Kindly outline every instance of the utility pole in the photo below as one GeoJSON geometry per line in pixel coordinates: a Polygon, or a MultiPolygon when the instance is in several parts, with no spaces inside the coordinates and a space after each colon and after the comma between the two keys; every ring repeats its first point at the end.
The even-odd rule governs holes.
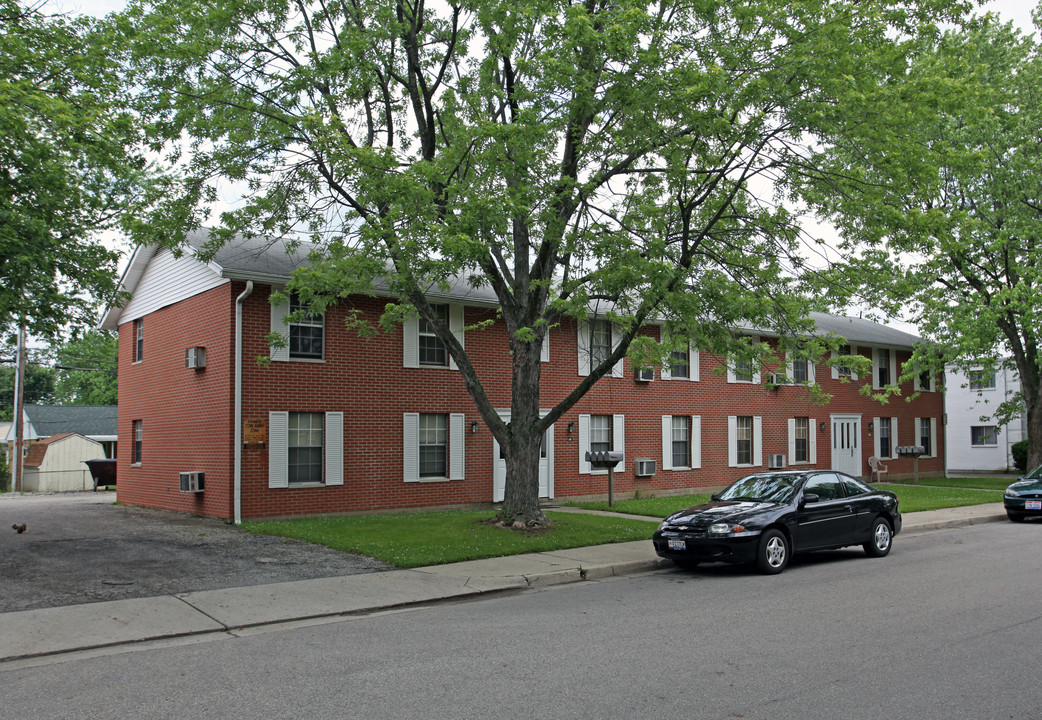
{"type": "Polygon", "coordinates": [[[16,370],[13,419],[15,423],[15,445],[12,461],[12,492],[22,492],[23,453],[24,441],[24,424],[23,420],[24,406],[25,361],[26,347],[26,329],[24,323],[19,326],[18,346],[16,360],[16,370]]]}

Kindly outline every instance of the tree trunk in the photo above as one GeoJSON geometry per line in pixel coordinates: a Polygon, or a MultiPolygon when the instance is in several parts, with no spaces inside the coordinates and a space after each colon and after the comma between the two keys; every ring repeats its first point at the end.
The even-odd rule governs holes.
{"type": "Polygon", "coordinates": [[[1014,352],[1014,359],[1021,382],[1021,393],[1025,409],[1026,431],[1026,438],[1028,441],[1027,472],[1042,465],[1042,376],[1034,360],[1034,353],[1029,357],[1023,352],[1014,352]]]}
{"type": "Polygon", "coordinates": [[[535,528],[547,526],[551,523],[539,507],[539,474],[540,452],[543,430],[540,420],[539,394],[541,366],[538,343],[513,343],[513,370],[511,414],[506,443],[501,443],[505,453],[506,476],[504,503],[499,518],[501,523],[515,527],[535,528]]]}

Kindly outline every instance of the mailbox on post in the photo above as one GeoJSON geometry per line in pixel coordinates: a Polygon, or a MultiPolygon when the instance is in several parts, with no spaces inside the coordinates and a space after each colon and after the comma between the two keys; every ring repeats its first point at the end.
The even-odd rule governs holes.
{"type": "Polygon", "coordinates": [[[610,508],[613,504],[613,481],[614,469],[624,458],[624,453],[615,451],[587,451],[585,455],[586,460],[595,468],[606,468],[608,471],[608,502],[610,508]]]}
{"type": "Polygon", "coordinates": [[[918,458],[927,452],[925,446],[915,445],[913,446],[899,446],[895,448],[896,454],[901,457],[913,457],[914,478],[913,480],[914,484],[918,484],[918,458]]]}

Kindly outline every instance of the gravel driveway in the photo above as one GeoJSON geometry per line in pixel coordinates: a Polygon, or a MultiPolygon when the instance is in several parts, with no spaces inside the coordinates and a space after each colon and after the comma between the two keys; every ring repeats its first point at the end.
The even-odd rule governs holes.
{"type": "Polygon", "coordinates": [[[23,494],[0,494],[0,613],[94,602],[382,571],[390,567],[371,558],[343,553],[301,541],[247,534],[221,520],[195,517],[167,511],[114,505],[114,492],[85,493],[23,494]],[[19,535],[11,526],[25,523],[26,531],[19,535]]]}

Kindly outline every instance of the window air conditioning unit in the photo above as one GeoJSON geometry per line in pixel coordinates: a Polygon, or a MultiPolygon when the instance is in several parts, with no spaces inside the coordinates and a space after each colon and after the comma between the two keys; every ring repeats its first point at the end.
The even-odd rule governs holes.
{"type": "Polygon", "coordinates": [[[185,362],[186,368],[201,369],[206,367],[206,347],[193,347],[186,349],[185,362]]]}
{"type": "Polygon", "coordinates": [[[646,477],[653,476],[656,472],[656,460],[649,458],[635,458],[635,475],[638,477],[646,477]]]}
{"type": "Polygon", "coordinates": [[[650,382],[654,380],[654,369],[649,367],[647,368],[640,368],[636,370],[635,379],[638,382],[650,382]]]}
{"type": "Polygon", "coordinates": [[[204,492],[204,472],[179,472],[180,488],[181,492],[204,492]]]}
{"type": "Polygon", "coordinates": [[[769,469],[780,469],[786,467],[786,456],[783,454],[768,454],[768,465],[769,469]]]}

